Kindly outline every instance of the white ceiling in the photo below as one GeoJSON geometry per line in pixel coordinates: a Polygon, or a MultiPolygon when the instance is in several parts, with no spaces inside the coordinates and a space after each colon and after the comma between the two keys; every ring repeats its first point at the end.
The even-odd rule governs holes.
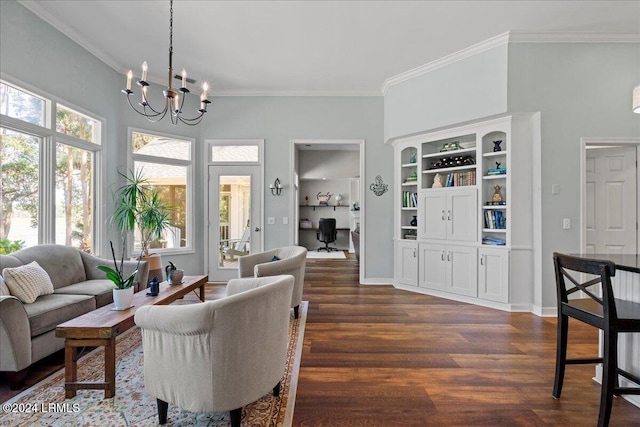
{"type": "MultiPolygon", "coordinates": [[[[592,32],[640,34],[640,1],[211,1],[175,0],[174,5],[174,72],[179,73],[184,66],[191,78],[212,83],[214,95],[267,94],[379,95],[386,79],[443,57],[508,31],[543,32],[592,32]]],[[[166,85],[166,72],[168,65],[169,1],[42,0],[38,1],[22,0],[25,5],[118,71],[125,73],[130,67],[139,78],[141,61],[148,60],[150,80],[166,85]]]]}

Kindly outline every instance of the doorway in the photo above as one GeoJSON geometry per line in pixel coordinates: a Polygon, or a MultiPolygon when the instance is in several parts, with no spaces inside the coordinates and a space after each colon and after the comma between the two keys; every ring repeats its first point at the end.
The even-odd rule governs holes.
{"type": "Polygon", "coordinates": [[[581,145],[581,194],[582,198],[581,211],[581,249],[583,253],[594,254],[637,254],[640,238],[638,231],[638,217],[640,202],[638,195],[640,180],[637,169],[637,163],[640,140],[636,139],[606,138],[591,139],[583,138],[581,145]]]}
{"type": "Polygon", "coordinates": [[[310,252],[325,244],[317,241],[315,232],[321,218],[336,218],[337,240],[332,245],[341,250],[355,252],[356,248],[353,244],[351,233],[357,225],[361,231],[358,244],[359,257],[359,270],[360,282],[364,283],[365,261],[365,213],[364,167],[365,149],[364,140],[340,139],[315,139],[311,140],[292,140],[290,149],[292,169],[291,181],[292,185],[291,210],[293,219],[291,223],[291,244],[305,246],[310,252]]]}
{"type": "Polygon", "coordinates": [[[263,204],[262,195],[263,169],[261,159],[262,141],[208,141],[209,153],[207,199],[208,197],[208,210],[207,269],[210,282],[225,282],[238,276],[238,257],[263,250],[262,221],[263,204]]]}

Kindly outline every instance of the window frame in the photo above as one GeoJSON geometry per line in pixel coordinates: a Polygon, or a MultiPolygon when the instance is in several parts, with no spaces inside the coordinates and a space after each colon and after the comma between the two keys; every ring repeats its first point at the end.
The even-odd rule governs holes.
{"type": "Polygon", "coordinates": [[[104,223],[104,213],[101,201],[103,197],[103,184],[104,180],[103,155],[104,146],[102,142],[106,140],[106,132],[107,124],[106,119],[72,103],[5,74],[0,72],[0,82],[13,87],[44,100],[45,104],[44,119],[45,126],[41,126],[12,117],[0,114],[0,127],[16,132],[24,133],[40,139],[39,170],[39,180],[38,184],[40,193],[38,204],[38,244],[56,244],[55,222],[56,218],[55,194],[56,144],[61,144],[88,151],[92,154],[93,166],[92,170],[93,190],[94,195],[91,208],[93,215],[92,234],[92,255],[101,256],[104,234],[104,230],[100,225],[104,223]],[[96,122],[96,142],[88,142],[79,138],[61,133],[56,130],[56,115],[58,103],[65,108],[88,117],[96,122]]]}
{"type": "MultiPolygon", "coordinates": [[[[182,135],[177,135],[164,132],[134,127],[127,127],[127,147],[128,159],[127,164],[128,170],[133,170],[136,161],[159,164],[187,167],[186,180],[186,205],[187,209],[186,220],[186,246],[177,248],[154,248],[153,251],[161,255],[170,255],[174,254],[178,255],[195,253],[194,239],[195,237],[195,210],[194,206],[195,184],[194,174],[195,158],[195,145],[196,139],[182,135]],[[189,144],[190,159],[188,160],[134,153],[133,148],[133,133],[140,133],[157,137],[173,139],[188,142],[189,144]]],[[[128,246],[129,253],[133,255],[133,239],[129,239],[128,246]]]]}

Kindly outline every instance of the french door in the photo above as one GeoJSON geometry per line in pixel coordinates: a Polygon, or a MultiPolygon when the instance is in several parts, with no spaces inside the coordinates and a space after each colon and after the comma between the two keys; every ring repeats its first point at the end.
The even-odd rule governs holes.
{"type": "Polygon", "coordinates": [[[209,198],[209,256],[208,262],[209,280],[216,282],[225,282],[232,278],[238,277],[238,257],[262,251],[262,191],[261,166],[209,166],[208,192],[209,198]]]}

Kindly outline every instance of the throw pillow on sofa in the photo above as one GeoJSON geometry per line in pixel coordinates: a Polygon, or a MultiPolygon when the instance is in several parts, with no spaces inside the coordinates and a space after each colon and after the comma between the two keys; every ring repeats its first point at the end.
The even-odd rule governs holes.
{"type": "Polygon", "coordinates": [[[24,303],[29,304],[35,302],[38,296],[43,295],[53,294],[54,290],[52,282],[46,271],[35,261],[25,265],[13,268],[5,268],[2,273],[7,287],[11,294],[24,303]]]}

